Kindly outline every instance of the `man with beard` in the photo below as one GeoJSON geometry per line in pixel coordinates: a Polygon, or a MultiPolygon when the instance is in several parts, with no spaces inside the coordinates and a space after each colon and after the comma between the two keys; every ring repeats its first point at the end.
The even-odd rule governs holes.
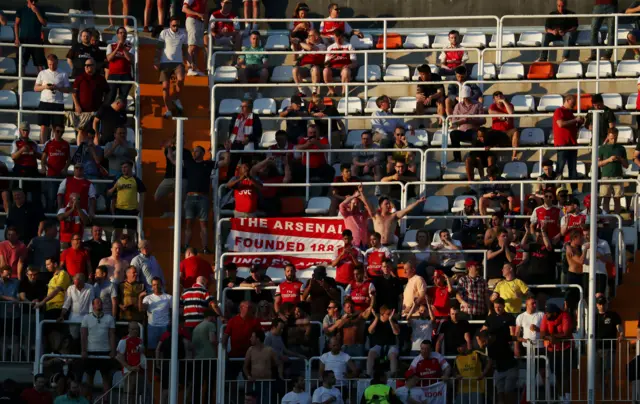
{"type": "Polygon", "coordinates": [[[70,380],[69,384],[69,388],[66,395],[61,396],[57,397],[54,404],[89,404],[88,400],[80,395],[80,382],[74,380],[70,380]]]}
{"type": "Polygon", "coordinates": [[[296,270],[294,264],[288,263],[285,267],[285,281],[278,285],[275,294],[275,298],[274,309],[277,314],[281,304],[289,302],[297,305],[301,300],[301,295],[303,288],[303,284],[296,278],[295,273],[296,270]]]}
{"type": "Polygon", "coordinates": [[[37,278],[40,272],[39,268],[30,265],[27,270],[27,278],[20,281],[19,290],[19,300],[25,302],[30,302],[35,305],[46,297],[47,293],[47,283],[41,279],[37,278]]]}
{"type": "Polygon", "coordinates": [[[118,305],[117,300],[117,286],[110,281],[108,277],[108,268],[102,264],[95,271],[94,296],[100,298],[102,301],[103,312],[111,314],[114,319],[116,318],[118,305]]]}

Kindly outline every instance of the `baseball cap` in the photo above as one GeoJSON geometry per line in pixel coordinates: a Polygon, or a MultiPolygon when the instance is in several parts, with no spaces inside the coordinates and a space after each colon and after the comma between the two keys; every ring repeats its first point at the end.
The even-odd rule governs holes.
{"type": "Polygon", "coordinates": [[[293,104],[301,105],[303,104],[303,100],[302,99],[299,95],[295,94],[297,95],[293,95],[290,100],[292,105],[293,104]]]}
{"type": "Polygon", "coordinates": [[[560,194],[562,192],[566,192],[568,195],[571,194],[571,190],[567,188],[562,187],[558,187],[556,191],[556,196],[560,194]]]}
{"type": "Polygon", "coordinates": [[[22,121],[19,126],[19,129],[22,130],[30,130],[30,126],[28,122],[26,121],[22,121]]]}
{"type": "Polygon", "coordinates": [[[466,198],[464,201],[464,206],[474,206],[475,204],[475,200],[472,198],[466,198]]]}
{"type": "Polygon", "coordinates": [[[598,298],[597,296],[596,303],[599,304],[605,304],[607,303],[607,299],[603,296],[599,296],[598,298]]]}
{"type": "Polygon", "coordinates": [[[561,310],[560,309],[556,304],[552,303],[547,303],[545,307],[545,312],[550,313],[560,313],[561,310]]]}
{"type": "Polygon", "coordinates": [[[460,91],[460,98],[470,98],[471,96],[471,91],[470,87],[465,85],[464,87],[463,85],[460,91]]]}
{"type": "Polygon", "coordinates": [[[444,272],[441,270],[435,270],[433,276],[434,278],[439,277],[444,277],[444,272]]]}

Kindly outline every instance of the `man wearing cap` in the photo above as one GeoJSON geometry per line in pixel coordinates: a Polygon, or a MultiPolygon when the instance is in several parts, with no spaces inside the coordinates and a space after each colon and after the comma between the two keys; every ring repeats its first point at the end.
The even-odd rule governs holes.
{"type": "Polygon", "coordinates": [[[472,319],[481,319],[485,318],[489,310],[489,296],[487,282],[481,275],[481,266],[478,262],[472,261],[468,261],[466,265],[468,274],[458,280],[456,298],[460,304],[460,310],[471,316],[472,319]]]}
{"type": "MultiPolygon", "coordinates": [[[[303,100],[300,95],[296,94],[290,98],[291,102],[289,106],[278,114],[283,118],[302,118],[309,117],[309,113],[303,107],[303,100]]],[[[292,143],[297,143],[298,139],[306,134],[307,128],[309,121],[302,119],[290,119],[286,121],[286,130],[288,137],[288,141],[292,143]]]]}
{"type": "MultiPolygon", "coordinates": [[[[474,138],[479,127],[485,124],[486,119],[482,117],[475,118],[471,117],[463,117],[461,118],[453,118],[452,123],[457,128],[449,133],[452,147],[456,148],[460,148],[462,142],[472,143],[474,138]]],[[[484,112],[482,105],[471,98],[472,94],[471,88],[467,85],[463,85],[460,91],[460,102],[454,106],[453,115],[482,115],[484,112]]],[[[461,151],[454,151],[454,160],[461,163],[461,151]]]]}
{"type": "Polygon", "coordinates": [[[621,318],[617,312],[608,310],[608,303],[606,297],[599,295],[596,299],[596,304],[597,310],[595,336],[597,343],[597,350],[599,363],[596,365],[597,381],[601,379],[603,372],[605,376],[604,380],[607,387],[613,383],[613,376],[614,362],[617,355],[617,345],[624,340],[624,330],[621,318]]]}
{"type": "Polygon", "coordinates": [[[513,264],[509,263],[505,263],[502,269],[502,274],[504,279],[500,281],[495,285],[491,300],[495,302],[497,298],[502,298],[505,302],[505,312],[516,315],[521,312],[522,299],[528,295],[529,289],[527,285],[521,280],[515,277],[515,272],[513,264]]]}
{"type": "Polygon", "coordinates": [[[540,338],[546,342],[547,356],[552,371],[556,378],[556,390],[559,394],[559,398],[563,404],[567,404],[571,402],[570,386],[571,384],[571,371],[573,367],[573,363],[577,357],[576,352],[571,352],[573,335],[572,336],[573,324],[570,316],[567,312],[563,311],[556,305],[552,303],[547,303],[545,310],[545,315],[541,322],[540,329],[540,338]]]}
{"type": "MultiPolygon", "coordinates": [[[[24,177],[39,177],[37,160],[41,158],[41,154],[38,150],[38,145],[29,137],[30,131],[30,126],[28,122],[22,121],[19,127],[19,137],[12,142],[11,149],[11,157],[14,162],[14,166],[13,171],[14,175],[24,177]]],[[[32,201],[40,201],[40,182],[26,182],[24,188],[32,193],[32,201]]]]}
{"type": "Polygon", "coordinates": [[[478,236],[482,234],[484,230],[484,225],[481,219],[469,219],[468,216],[478,215],[476,208],[476,202],[474,198],[468,197],[463,201],[463,210],[457,213],[458,216],[465,217],[459,220],[454,220],[452,228],[453,235],[452,238],[460,241],[463,246],[475,246],[478,239],[478,236]]]}
{"type": "MultiPolygon", "coordinates": [[[[438,115],[445,116],[445,90],[444,85],[439,83],[443,80],[440,75],[433,72],[428,64],[423,64],[417,67],[419,82],[434,82],[437,84],[418,84],[416,90],[416,115],[423,115],[435,108],[438,115]]],[[[424,119],[419,118],[419,122],[424,119]]]]}
{"type": "MultiPolygon", "coordinates": [[[[578,129],[584,123],[584,118],[580,117],[575,117],[573,111],[576,105],[576,96],[572,94],[568,94],[563,97],[563,105],[555,110],[552,120],[552,127],[555,147],[572,146],[577,146],[578,129]]],[[[565,164],[568,168],[568,179],[577,179],[577,150],[557,150],[557,167],[556,172],[563,176],[565,164]]],[[[576,184],[571,184],[572,189],[577,190],[576,184]]]]}
{"type": "Polygon", "coordinates": [[[417,386],[419,379],[418,375],[414,369],[409,369],[404,373],[405,382],[404,386],[397,389],[395,393],[398,399],[404,404],[408,404],[425,403],[427,399],[422,389],[417,386]]]}
{"type": "MultiPolygon", "coordinates": [[[[598,150],[598,166],[601,170],[601,179],[608,180],[622,179],[623,175],[623,169],[628,168],[629,164],[626,155],[626,150],[622,145],[617,144],[618,132],[618,128],[609,128],[605,142],[598,150]]],[[[604,183],[600,184],[599,196],[602,198],[602,206],[608,211],[610,208],[611,199],[613,199],[614,207],[612,213],[619,214],[621,210],[621,205],[620,201],[624,194],[624,183],[604,183]]]]}

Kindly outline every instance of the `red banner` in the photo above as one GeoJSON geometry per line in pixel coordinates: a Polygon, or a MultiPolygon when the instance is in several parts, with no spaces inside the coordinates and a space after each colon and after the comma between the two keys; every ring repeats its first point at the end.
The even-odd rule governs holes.
{"type": "Polygon", "coordinates": [[[291,261],[298,269],[304,269],[317,264],[325,264],[331,261],[337,248],[342,246],[342,232],[344,228],[344,221],[340,219],[296,218],[231,218],[232,228],[227,240],[227,248],[228,252],[256,253],[261,252],[281,252],[282,254],[265,256],[257,254],[253,255],[231,256],[226,257],[225,263],[232,262],[239,266],[247,266],[258,264],[264,268],[271,267],[282,267],[291,261]],[[290,255],[286,252],[306,253],[298,255],[290,255]],[[318,253],[332,253],[330,254],[316,254],[318,253]]]}

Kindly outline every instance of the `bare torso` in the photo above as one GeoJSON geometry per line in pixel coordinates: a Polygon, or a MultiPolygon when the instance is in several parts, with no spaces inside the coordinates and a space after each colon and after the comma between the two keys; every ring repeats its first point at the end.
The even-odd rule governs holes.
{"type": "Polygon", "coordinates": [[[273,360],[275,354],[272,348],[264,345],[262,348],[257,348],[253,346],[248,350],[250,369],[252,378],[257,380],[266,379],[273,379],[273,372],[272,370],[276,365],[273,360]]]}
{"type": "Polygon", "coordinates": [[[381,241],[382,245],[394,244],[397,242],[396,238],[395,233],[398,223],[398,221],[395,214],[391,213],[386,214],[379,213],[372,218],[373,222],[374,230],[381,234],[381,241]]]}
{"type": "Polygon", "coordinates": [[[118,274],[124,274],[126,270],[129,265],[128,261],[121,259],[116,259],[110,256],[100,260],[99,265],[104,265],[108,267],[108,277],[111,278],[116,271],[118,274]]]}

